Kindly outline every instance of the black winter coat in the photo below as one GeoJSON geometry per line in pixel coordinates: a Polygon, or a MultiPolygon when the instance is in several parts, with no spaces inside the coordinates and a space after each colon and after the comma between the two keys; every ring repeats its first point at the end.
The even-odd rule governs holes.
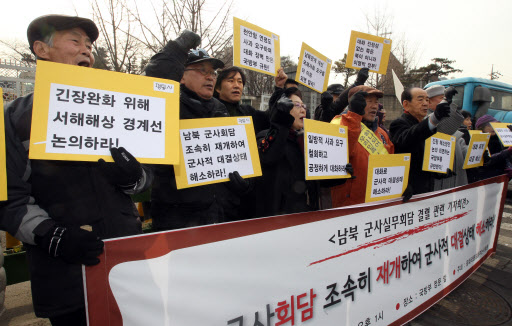
{"type": "Polygon", "coordinates": [[[305,180],[305,171],[303,147],[303,134],[298,134],[294,131],[289,131],[294,119],[291,115],[282,113],[276,109],[274,114],[282,115],[280,122],[272,122],[270,129],[260,132],[257,136],[263,175],[260,183],[258,183],[259,191],[258,201],[260,208],[259,216],[269,216],[310,211],[316,209],[318,196],[315,188],[316,184],[305,180]]]}
{"type": "Polygon", "coordinates": [[[63,226],[76,226],[91,225],[93,231],[102,239],[138,234],[142,232],[140,219],[131,198],[115,185],[111,184],[101,172],[96,162],[57,161],[49,160],[28,160],[33,98],[32,94],[7,104],[5,111],[5,125],[7,157],[8,201],[0,202],[0,228],[14,235],[25,243],[29,265],[34,309],[38,317],[51,317],[75,311],[84,307],[84,300],[82,274],[82,266],[78,264],[69,264],[60,259],[49,257],[48,252],[35,245],[34,235],[42,236],[55,224],[63,226]]]}
{"type": "Polygon", "coordinates": [[[433,173],[422,170],[424,157],[425,140],[434,134],[436,130],[430,130],[428,123],[428,119],[424,119],[420,123],[415,117],[405,112],[401,117],[393,121],[390,126],[391,140],[395,147],[395,153],[411,153],[411,162],[409,176],[409,183],[413,188],[414,194],[419,194],[429,192],[434,190],[434,175],[433,173]]]}
{"type": "Polygon", "coordinates": [[[268,114],[268,112],[260,111],[249,105],[242,105],[238,103],[232,103],[224,101],[221,99],[218,100],[223,104],[224,104],[230,116],[251,116],[253,120],[253,123],[256,134],[257,133],[270,127],[270,120],[268,114]]]}

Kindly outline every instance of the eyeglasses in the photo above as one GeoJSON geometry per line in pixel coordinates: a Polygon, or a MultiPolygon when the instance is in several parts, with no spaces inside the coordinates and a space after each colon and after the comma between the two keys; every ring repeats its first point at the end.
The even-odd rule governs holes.
{"type": "Polygon", "coordinates": [[[191,68],[183,70],[185,71],[189,71],[193,70],[198,71],[205,77],[210,75],[213,78],[217,78],[218,74],[217,71],[213,70],[212,71],[208,71],[203,67],[201,68],[191,68]]]}
{"type": "Polygon", "coordinates": [[[293,102],[293,103],[295,107],[299,107],[299,108],[301,107],[305,109],[307,109],[306,105],[303,103],[297,102],[293,102]]]}

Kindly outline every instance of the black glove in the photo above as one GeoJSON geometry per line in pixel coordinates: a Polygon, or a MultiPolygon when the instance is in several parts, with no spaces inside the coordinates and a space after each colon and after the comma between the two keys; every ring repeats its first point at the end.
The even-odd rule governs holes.
{"type": "Polygon", "coordinates": [[[275,107],[272,113],[271,121],[276,123],[287,127],[291,127],[295,119],[290,113],[294,106],[294,103],[289,98],[284,95],[282,95],[280,99],[276,102],[275,107]]]}
{"type": "Polygon", "coordinates": [[[175,41],[181,48],[187,52],[191,49],[193,49],[200,45],[201,41],[201,37],[197,34],[187,29],[185,29],[175,40],[175,41]]]}
{"type": "Polygon", "coordinates": [[[365,98],[368,94],[369,93],[363,91],[359,91],[352,96],[349,101],[349,111],[351,111],[361,116],[365,114],[366,102],[365,98]]]}
{"type": "Polygon", "coordinates": [[[459,93],[457,91],[452,85],[445,90],[445,94],[444,97],[448,103],[449,104],[453,103],[452,102],[452,97],[459,93]]]}
{"type": "Polygon", "coordinates": [[[82,229],[78,227],[69,227],[53,226],[46,234],[36,241],[51,257],[55,258],[60,257],[65,261],[72,264],[97,265],[100,261],[98,257],[102,252],[104,244],[94,233],[82,229]]]}
{"type": "Polygon", "coordinates": [[[369,76],[369,68],[363,68],[361,69],[360,69],[357,75],[356,82],[355,80],[355,85],[364,85],[369,76]]]}
{"type": "Polygon", "coordinates": [[[235,172],[229,173],[229,177],[230,181],[228,182],[228,186],[230,190],[237,194],[241,195],[245,195],[246,194],[250,191],[252,190],[252,182],[241,177],[238,171],[233,171],[235,172]]]}
{"type": "Polygon", "coordinates": [[[440,120],[444,118],[450,116],[450,104],[449,104],[445,101],[443,101],[437,105],[435,111],[434,110],[434,115],[437,120],[438,121],[442,121],[440,120]]]}
{"type": "Polygon", "coordinates": [[[142,166],[131,154],[122,147],[117,148],[113,147],[109,149],[114,160],[114,163],[108,163],[101,159],[98,160],[100,168],[104,175],[114,184],[124,187],[134,187],[141,178],[142,176],[142,166]]]}
{"type": "Polygon", "coordinates": [[[511,132],[512,130],[512,125],[507,125],[507,127],[511,132]]]}
{"type": "Polygon", "coordinates": [[[330,93],[326,91],[321,94],[321,104],[324,110],[325,109],[329,109],[333,102],[333,97],[330,93]]]}
{"type": "Polygon", "coordinates": [[[345,171],[351,175],[351,176],[355,178],[354,174],[354,170],[352,165],[351,163],[347,163],[345,167],[345,171]]]}
{"type": "Polygon", "coordinates": [[[402,195],[403,199],[402,200],[404,203],[409,201],[413,195],[414,193],[413,188],[411,184],[408,184],[405,190],[402,195]]]}

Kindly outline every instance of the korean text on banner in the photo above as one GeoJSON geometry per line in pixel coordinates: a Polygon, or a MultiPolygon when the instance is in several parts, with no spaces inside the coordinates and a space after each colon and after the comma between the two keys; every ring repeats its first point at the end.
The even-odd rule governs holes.
{"type": "Polygon", "coordinates": [[[369,157],[367,183],[365,202],[377,201],[387,199],[397,198],[401,197],[408,184],[409,171],[410,167],[410,154],[391,154],[389,155],[370,155],[369,157]]]}
{"type": "Polygon", "coordinates": [[[361,325],[371,318],[371,325],[403,325],[429,308],[468,278],[496,249],[508,178],[500,176],[469,185],[413,199],[405,204],[398,200],[354,207],[287,215],[149,234],[135,237],[107,240],[98,265],[85,267],[88,318],[91,326],[174,325],[200,326],[209,325],[290,325],[293,319],[296,325],[361,325]]]}
{"type": "Polygon", "coordinates": [[[351,176],[346,171],[346,166],[348,162],[348,136],[347,127],[308,119],[304,119],[304,148],[306,180],[331,179],[347,178],[351,176]]]}
{"type": "Polygon", "coordinates": [[[236,171],[244,178],[253,177],[262,175],[254,129],[251,117],[230,117],[228,118],[192,119],[180,120],[180,139],[181,143],[180,164],[174,166],[177,188],[179,189],[229,181],[229,173],[236,171]]]}
{"type": "MultiPolygon", "coordinates": [[[[4,116],[4,110],[0,115],[0,201],[4,201],[8,199],[7,194],[7,184],[6,163],[6,152],[5,139],[4,116]]],[[[0,108],[3,108],[3,91],[0,87],[0,108]]]]}
{"type": "Polygon", "coordinates": [[[476,167],[483,166],[484,162],[483,157],[488,144],[490,138],[490,134],[486,133],[482,133],[478,134],[473,134],[470,141],[464,162],[463,169],[475,168],[476,167]]]}
{"type": "Polygon", "coordinates": [[[300,57],[296,75],[296,81],[320,93],[324,92],[327,88],[332,63],[331,59],[328,58],[312,48],[303,42],[302,44],[300,57]]]}
{"type": "Polygon", "coordinates": [[[142,163],[165,164],[175,164],[179,162],[179,84],[174,81],[55,63],[40,60],[37,66],[29,158],[36,159],[82,161],[97,161],[100,157],[107,161],[113,161],[109,151],[109,147],[124,147],[142,163]]]}
{"type": "Polygon", "coordinates": [[[512,131],[506,126],[511,124],[507,123],[491,123],[491,125],[495,131],[504,147],[508,147],[512,146],[512,131]]]}
{"type": "Polygon", "coordinates": [[[385,75],[386,73],[391,50],[392,40],[355,31],[352,31],[349,46],[346,63],[347,68],[361,69],[362,68],[369,68],[370,71],[385,75]]]}
{"type": "Polygon", "coordinates": [[[425,147],[423,165],[422,169],[426,171],[442,173],[446,174],[448,169],[453,169],[453,165],[455,148],[455,137],[438,132],[425,141],[425,147]]]}
{"type": "Polygon", "coordinates": [[[234,65],[251,70],[275,76],[278,68],[280,68],[280,39],[278,35],[250,23],[234,17],[233,31],[234,35],[234,44],[233,51],[234,65]]]}

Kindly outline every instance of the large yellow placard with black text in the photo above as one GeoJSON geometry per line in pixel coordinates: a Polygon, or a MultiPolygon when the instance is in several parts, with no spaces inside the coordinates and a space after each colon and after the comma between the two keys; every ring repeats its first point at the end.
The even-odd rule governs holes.
{"type": "Polygon", "coordinates": [[[177,189],[179,189],[229,181],[229,174],[236,171],[244,178],[254,177],[262,175],[252,117],[229,117],[225,118],[189,119],[180,121],[180,164],[174,166],[177,189]]]}
{"type": "Polygon", "coordinates": [[[36,159],[79,161],[96,161],[101,158],[107,161],[113,161],[108,148],[115,147],[124,147],[142,163],[165,164],[175,164],[179,162],[179,83],[169,80],[82,67],[39,60],[37,64],[29,158],[36,159]]]}
{"type": "Polygon", "coordinates": [[[391,51],[392,40],[385,38],[355,31],[352,31],[349,46],[345,67],[355,69],[368,68],[371,72],[375,72],[384,75],[386,74],[388,64],[391,51]]]}

